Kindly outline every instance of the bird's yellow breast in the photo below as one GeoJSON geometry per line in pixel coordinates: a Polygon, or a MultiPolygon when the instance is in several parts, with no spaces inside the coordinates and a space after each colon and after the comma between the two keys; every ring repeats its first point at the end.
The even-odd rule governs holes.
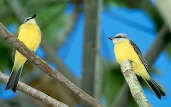
{"type": "Polygon", "coordinates": [[[147,71],[144,66],[144,64],[142,64],[142,62],[139,57],[135,51],[133,47],[130,43],[129,40],[123,40],[123,41],[116,43],[115,46],[114,50],[117,62],[121,64],[122,61],[128,60],[132,61],[132,65],[133,69],[137,75],[141,76],[148,79],[149,77],[150,79],[150,77],[147,71]]]}
{"type": "Polygon", "coordinates": [[[37,24],[29,22],[29,23],[22,24],[19,29],[19,34],[18,39],[24,43],[30,50],[35,51],[37,50],[39,43],[40,45],[41,37],[41,33],[39,28],[37,24]]]}
{"type": "MultiPolygon", "coordinates": [[[[29,23],[22,24],[19,29],[19,32],[18,39],[24,43],[30,50],[35,52],[37,49],[41,41],[41,33],[39,28],[37,24],[31,22],[27,22],[29,23]]],[[[22,55],[22,54],[17,51],[16,50],[15,56],[14,67],[16,68],[13,68],[17,70],[26,62],[27,58],[22,55]]]]}

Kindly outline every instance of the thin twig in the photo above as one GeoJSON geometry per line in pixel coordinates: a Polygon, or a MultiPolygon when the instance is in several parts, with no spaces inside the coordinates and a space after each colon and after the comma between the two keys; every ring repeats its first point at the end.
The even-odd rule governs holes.
{"type": "MultiPolygon", "coordinates": [[[[19,81],[17,89],[29,95],[30,96],[34,97],[34,98],[39,100],[45,104],[46,104],[53,107],[68,107],[68,106],[61,102],[56,100],[56,99],[53,98],[40,91],[29,86],[24,83],[20,82],[19,81]]],[[[1,81],[5,83],[7,83],[7,82],[9,78],[10,77],[4,74],[5,73],[0,72],[0,81],[1,81]]]]}
{"type": "Polygon", "coordinates": [[[48,45],[48,41],[43,37],[42,36],[42,41],[41,45],[45,52],[46,52],[47,58],[45,58],[49,61],[52,61],[55,65],[56,66],[57,66],[59,71],[67,78],[72,82],[78,86],[80,87],[80,79],[75,76],[63,61],[56,52],[54,48],[49,44],[48,45]]]}
{"type": "Polygon", "coordinates": [[[131,62],[127,60],[128,61],[123,61],[121,64],[121,70],[124,76],[124,77],[126,80],[128,84],[132,95],[135,100],[140,107],[152,107],[152,103],[151,105],[150,103],[146,97],[142,88],[140,85],[140,84],[136,76],[136,75],[132,69],[131,64],[131,62]]]}
{"type": "Polygon", "coordinates": [[[150,66],[152,66],[157,58],[160,54],[165,48],[168,43],[169,43],[170,39],[170,35],[167,35],[168,32],[169,34],[169,27],[168,29],[167,25],[163,25],[159,32],[156,34],[158,35],[155,40],[151,46],[148,50],[146,54],[145,53],[145,58],[150,66]]]}
{"type": "Polygon", "coordinates": [[[56,52],[64,43],[66,39],[69,35],[69,33],[71,33],[75,27],[77,22],[77,18],[78,19],[80,15],[80,11],[81,11],[79,6],[77,5],[75,5],[75,8],[73,12],[69,17],[69,21],[67,22],[64,30],[61,34],[61,39],[59,40],[58,41],[59,37],[60,36],[56,36],[55,40],[50,45],[48,42],[45,38],[46,37],[42,36],[42,41],[41,45],[47,56],[46,59],[53,62],[55,65],[56,66],[57,66],[59,71],[72,82],[78,86],[80,87],[80,79],[75,76],[72,72],[67,66],[64,62],[59,56],[56,52]]]}
{"type": "Polygon", "coordinates": [[[55,79],[57,81],[62,85],[65,87],[73,94],[78,98],[83,101],[84,101],[92,106],[97,107],[103,107],[103,105],[101,104],[96,100],[92,97],[90,96],[82,90],[74,85],[73,83],[66,78],[59,72],[58,72],[55,70],[50,66],[43,60],[37,56],[34,52],[30,51],[24,44],[24,43],[20,41],[13,35],[8,31],[2,23],[0,23],[0,33],[1,31],[2,35],[0,35],[0,37],[7,41],[11,44],[11,46],[15,48],[16,49],[28,59],[33,63],[36,65],[45,72],[51,77],[55,79]]]}

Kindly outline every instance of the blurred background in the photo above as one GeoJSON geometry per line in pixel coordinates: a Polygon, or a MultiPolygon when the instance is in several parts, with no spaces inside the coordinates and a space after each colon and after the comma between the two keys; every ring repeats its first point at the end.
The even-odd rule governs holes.
{"type": "MultiPolygon", "coordinates": [[[[150,65],[153,65],[151,74],[153,78],[165,88],[167,95],[160,100],[156,97],[152,91],[142,83],[143,88],[147,97],[154,107],[169,107],[171,104],[171,80],[169,72],[171,71],[171,37],[170,33],[171,23],[169,19],[171,19],[170,15],[171,7],[170,9],[171,0],[167,0],[164,2],[161,0],[91,0],[69,0],[0,0],[0,20],[8,29],[11,32],[17,36],[19,26],[21,25],[26,17],[31,16],[35,13],[37,14],[36,20],[42,32],[42,41],[40,46],[36,53],[38,55],[47,62],[55,69],[81,88],[94,97],[107,107],[137,107],[137,105],[130,94],[129,89],[120,71],[120,67],[116,62],[113,51],[113,43],[107,38],[117,34],[118,33],[124,33],[128,34],[129,38],[135,42],[139,47],[150,65]]],[[[63,102],[68,105],[74,107],[80,107],[80,100],[74,96],[67,90],[58,83],[49,77],[42,71],[28,61],[24,67],[21,80],[35,88],[40,90],[58,100],[63,102]]],[[[0,85],[0,103],[1,107],[45,107],[48,106],[18,91],[14,93],[10,90],[6,91],[4,89],[6,85],[2,82],[0,85]]],[[[13,65],[13,59],[14,49],[11,48],[7,42],[0,39],[0,72],[3,72],[9,75],[13,65]]]]}

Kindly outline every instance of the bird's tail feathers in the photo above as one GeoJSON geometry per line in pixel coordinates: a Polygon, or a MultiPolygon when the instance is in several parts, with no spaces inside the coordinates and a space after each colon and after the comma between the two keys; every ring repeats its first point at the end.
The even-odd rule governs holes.
{"type": "Polygon", "coordinates": [[[166,96],[166,94],[162,87],[156,82],[155,81],[151,79],[149,80],[145,79],[145,80],[149,86],[160,100],[162,96],[166,96]]]}
{"type": "Polygon", "coordinates": [[[7,84],[6,89],[5,87],[6,90],[11,89],[15,92],[16,92],[16,90],[19,79],[23,66],[17,71],[13,71],[15,70],[13,69],[10,75],[10,77],[7,84]]]}

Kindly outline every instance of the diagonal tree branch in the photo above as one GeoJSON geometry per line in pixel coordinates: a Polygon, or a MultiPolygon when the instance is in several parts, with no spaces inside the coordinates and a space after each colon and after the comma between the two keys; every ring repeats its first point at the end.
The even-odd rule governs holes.
{"type": "Polygon", "coordinates": [[[163,26],[157,34],[158,35],[155,40],[151,46],[148,50],[146,54],[145,53],[145,57],[150,66],[152,66],[157,58],[163,50],[164,50],[168,43],[170,39],[169,40],[168,36],[169,38],[168,33],[170,33],[168,27],[165,25],[163,25],[163,26]]]}
{"type": "Polygon", "coordinates": [[[92,106],[97,107],[103,107],[103,105],[101,104],[96,100],[90,96],[82,90],[74,85],[73,83],[66,78],[59,72],[58,72],[55,70],[50,66],[43,60],[37,56],[36,55],[35,53],[30,51],[23,43],[23,42],[20,41],[6,29],[2,23],[0,23],[0,32],[3,34],[1,35],[0,36],[0,37],[7,41],[7,42],[12,45],[11,46],[15,48],[28,59],[33,63],[36,65],[45,72],[51,77],[57,81],[72,93],[76,97],[83,101],[84,101],[92,106]]]}
{"type": "Polygon", "coordinates": [[[61,34],[60,36],[62,36],[62,39],[58,40],[57,37],[58,37],[57,35],[55,40],[52,44],[48,44],[48,41],[44,38],[42,38],[42,43],[41,45],[44,50],[45,51],[47,56],[46,59],[53,62],[58,68],[60,72],[75,84],[80,87],[80,79],[75,76],[67,66],[64,62],[59,56],[57,52],[54,50],[58,50],[61,46],[62,45],[63,45],[66,39],[73,30],[75,27],[77,22],[77,18],[78,19],[80,15],[80,10],[81,12],[79,5],[75,5],[75,8],[72,14],[69,16],[70,18],[64,30],[61,34]],[[52,45],[53,43],[53,47],[52,45]]]}
{"type": "MultiPolygon", "coordinates": [[[[30,96],[34,97],[34,98],[39,100],[45,104],[46,104],[53,107],[68,107],[68,106],[61,102],[60,102],[53,98],[40,91],[33,88],[25,84],[26,83],[19,82],[18,85],[17,89],[29,95],[30,96]]],[[[9,78],[10,77],[6,75],[0,71],[0,81],[1,81],[5,83],[7,83],[7,82],[9,78]]]]}
{"type": "Polygon", "coordinates": [[[80,79],[75,76],[66,65],[62,60],[57,54],[56,52],[51,45],[48,45],[48,41],[44,38],[42,40],[42,45],[41,45],[44,50],[45,51],[47,55],[47,59],[48,59],[54,63],[58,68],[60,72],[63,72],[61,73],[65,76],[75,84],[80,87],[80,79]]]}
{"type": "Polygon", "coordinates": [[[142,88],[136,76],[136,75],[132,69],[131,62],[127,60],[128,61],[123,61],[121,64],[121,68],[122,74],[123,74],[125,79],[129,86],[129,88],[134,99],[137,103],[139,106],[140,107],[152,107],[152,103],[151,105],[150,103],[146,97],[142,88]]]}

